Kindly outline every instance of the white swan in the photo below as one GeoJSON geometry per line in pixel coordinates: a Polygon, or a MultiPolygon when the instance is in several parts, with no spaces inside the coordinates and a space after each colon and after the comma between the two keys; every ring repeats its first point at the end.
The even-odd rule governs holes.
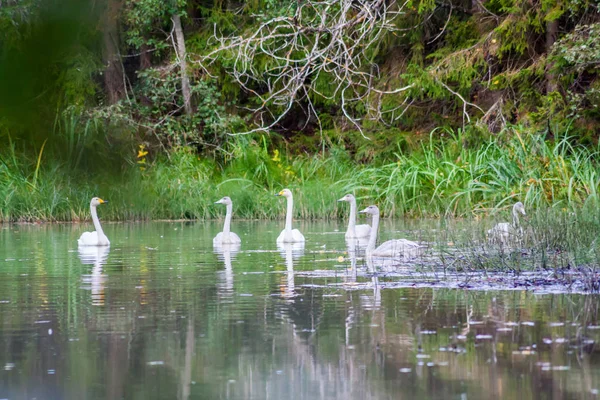
{"type": "Polygon", "coordinates": [[[523,234],[523,230],[520,224],[519,217],[519,213],[525,216],[526,214],[524,206],[522,202],[517,202],[513,207],[512,212],[513,220],[512,224],[507,222],[500,223],[496,224],[493,228],[487,231],[489,242],[497,242],[501,244],[507,244],[512,241],[517,241],[523,234]]]}
{"type": "Polygon", "coordinates": [[[240,244],[241,240],[238,235],[230,231],[230,227],[232,215],[232,200],[226,196],[214,203],[216,204],[226,204],[226,215],[224,224],[223,231],[217,234],[213,239],[213,246],[218,246],[228,244],[240,244]]]}
{"type": "Polygon", "coordinates": [[[368,245],[367,246],[366,253],[367,257],[379,257],[402,258],[411,258],[419,256],[424,248],[417,243],[406,239],[402,239],[390,240],[383,243],[379,247],[375,248],[377,239],[379,220],[379,210],[377,206],[372,205],[359,212],[373,215],[372,216],[372,226],[368,245]]]}
{"type": "Polygon", "coordinates": [[[287,206],[285,228],[278,237],[276,241],[278,243],[304,243],[305,239],[301,232],[297,229],[292,229],[293,200],[292,192],[288,189],[284,189],[275,195],[277,196],[284,196],[287,200],[287,206]]]}
{"type": "Polygon", "coordinates": [[[90,205],[90,209],[95,230],[94,232],[84,232],[78,240],[78,246],[110,246],[110,242],[104,233],[100,224],[97,214],[97,209],[96,209],[98,205],[107,203],[109,202],[97,197],[91,199],[90,205]]]}
{"type": "Polygon", "coordinates": [[[350,203],[350,213],[347,230],[345,234],[346,240],[350,239],[369,238],[371,230],[371,226],[367,224],[356,225],[356,218],[357,206],[355,197],[351,194],[348,194],[337,201],[342,203],[342,201],[350,203]]]}

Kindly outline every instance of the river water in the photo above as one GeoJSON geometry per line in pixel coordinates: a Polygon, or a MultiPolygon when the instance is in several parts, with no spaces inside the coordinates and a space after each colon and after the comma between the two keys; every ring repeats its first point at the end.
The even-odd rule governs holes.
{"type": "MultiPolygon", "coordinates": [[[[342,223],[304,223],[299,226],[308,240],[304,248],[276,248],[275,241],[283,223],[233,221],[233,229],[243,238],[241,248],[213,250],[212,237],[222,228],[219,222],[170,222],[105,224],[105,230],[112,243],[110,250],[77,251],[77,237],[92,225],[0,225],[0,399],[410,399],[414,398],[455,399],[531,398],[572,399],[596,399],[600,390],[600,360],[597,343],[600,339],[599,300],[597,294],[541,293],[516,287],[511,290],[470,290],[410,284],[399,275],[369,272],[361,255],[345,249],[342,223]]],[[[387,235],[427,241],[446,233],[437,223],[383,225],[382,229],[387,235]]],[[[462,230],[458,235],[468,236],[470,231],[462,230]]]]}

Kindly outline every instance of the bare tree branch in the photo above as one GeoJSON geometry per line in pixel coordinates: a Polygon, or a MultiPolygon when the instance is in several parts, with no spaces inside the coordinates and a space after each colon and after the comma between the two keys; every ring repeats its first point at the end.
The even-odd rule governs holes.
{"type": "Polygon", "coordinates": [[[387,90],[376,87],[379,77],[379,70],[372,60],[376,47],[384,35],[395,30],[394,21],[401,13],[406,4],[391,0],[306,0],[296,3],[287,10],[287,15],[268,18],[262,15],[265,20],[256,31],[240,36],[219,36],[215,26],[213,39],[215,46],[214,50],[195,60],[206,73],[210,65],[220,59],[226,58],[231,63],[230,74],[241,87],[259,100],[258,105],[251,109],[259,126],[246,132],[239,132],[233,134],[246,134],[259,131],[266,131],[277,127],[296,105],[316,116],[315,101],[321,100],[338,101],[343,115],[364,135],[361,123],[365,113],[381,117],[380,104],[382,95],[396,95],[410,89],[413,85],[387,90]]]}
{"type": "Polygon", "coordinates": [[[456,96],[462,101],[463,105],[463,128],[465,124],[464,120],[466,116],[467,122],[471,121],[470,117],[467,111],[467,106],[471,106],[476,108],[483,113],[485,113],[485,111],[475,104],[472,103],[467,101],[464,97],[457,92],[453,90],[447,85],[443,82],[438,80],[439,83],[447,90],[451,93],[456,96]]]}

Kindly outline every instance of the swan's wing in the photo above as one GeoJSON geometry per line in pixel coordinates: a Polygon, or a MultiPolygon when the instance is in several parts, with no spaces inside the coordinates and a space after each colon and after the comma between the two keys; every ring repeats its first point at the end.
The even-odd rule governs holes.
{"type": "Polygon", "coordinates": [[[488,240],[491,242],[500,242],[502,243],[508,241],[510,235],[514,229],[513,228],[510,223],[505,222],[503,223],[499,223],[495,225],[492,229],[488,230],[488,240]]]}
{"type": "Polygon", "coordinates": [[[291,234],[291,238],[287,236],[286,237],[286,232],[284,229],[281,233],[277,239],[276,243],[293,243],[302,242],[302,244],[305,240],[304,237],[301,232],[297,229],[293,229],[290,233],[291,234]]]}
{"type": "Polygon", "coordinates": [[[233,244],[239,244],[241,243],[241,239],[236,233],[230,232],[230,242],[233,244]]]}
{"type": "Polygon", "coordinates": [[[305,240],[305,239],[302,233],[297,229],[293,229],[292,231],[292,235],[294,242],[304,242],[305,240]]]}
{"type": "Polygon", "coordinates": [[[232,232],[231,232],[227,235],[224,234],[224,232],[219,232],[213,239],[213,246],[216,246],[224,244],[240,244],[241,240],[238,235],[232,232]]]}
{"type": "Polygon", "coordinates": [[[98,237],[98,235],[96,231],[92,231],[94,232],[84,232],[80,237],[78,240],[78,245],[81,246],[97,246],[99,242],[98,237]]]}
{"type": "Polygon", "coordinates": [[[400,239],[396,240],[390,240],[385,242],[372,252],[372,256],[387,257],[414,257],[419,255],[422,250],[422,246],[415,242],[405,239],[400,239]]]}
{"type": "Polygon", "coordinates": [[[278,237],[276,241],[278,243],[284,243],[285,241],[285,230],[283,230],[278,237]]]}
{"type": "Polygon", "coordinates": [[[218,246],[222,244],[223,244],[223,232],[219,232],[213,239],[213,246],[218,246]]]}
{"type": "Polygon", "coordinates": [[[371,230],[371,226],[367,224],[361,224],[363,225],[359,225],[355,226],[356,237],[359,238],[369,237],[370,235],[371,230]]]}
{"type": "Polygon", "coordinates": [[[488,233],[492,234],[496,234],[509,233],[512,229],[512,227],[510,223],[504,222],[505,223],[500,223],[496,224],[493,228],[488,231],[488,233]]]}

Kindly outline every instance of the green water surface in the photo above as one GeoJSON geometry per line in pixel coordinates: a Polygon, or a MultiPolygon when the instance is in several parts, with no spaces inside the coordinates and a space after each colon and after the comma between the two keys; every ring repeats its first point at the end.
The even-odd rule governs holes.
{"type": "MultiPolygon", "coordinates": [[[[426,399],[514,399],[518,398],[595,399],[600,389],[600,359],[596,344],[600,338],[597,295],[537,294],[521,290],[492,291],[426,288],[387,288],[385,276],[375,277],[364,269],[364,262],[347,253],[341,223],[304,223],[299,226],[308,240],[304,248],[277,249],[275,241],[283,222],[233,222],[233,228],[244,241],[240,249],[213,250],[212,238],[222,227],[218,222],[174,222],[106,224],[104,229],[111,242],[110,250],[77,251],[77,237],[92,225],[0,225],[0,399],[426,399]]],[[[401,226],[406,237],[424,239],[435,234],[433,227],[401,226]]]]}

